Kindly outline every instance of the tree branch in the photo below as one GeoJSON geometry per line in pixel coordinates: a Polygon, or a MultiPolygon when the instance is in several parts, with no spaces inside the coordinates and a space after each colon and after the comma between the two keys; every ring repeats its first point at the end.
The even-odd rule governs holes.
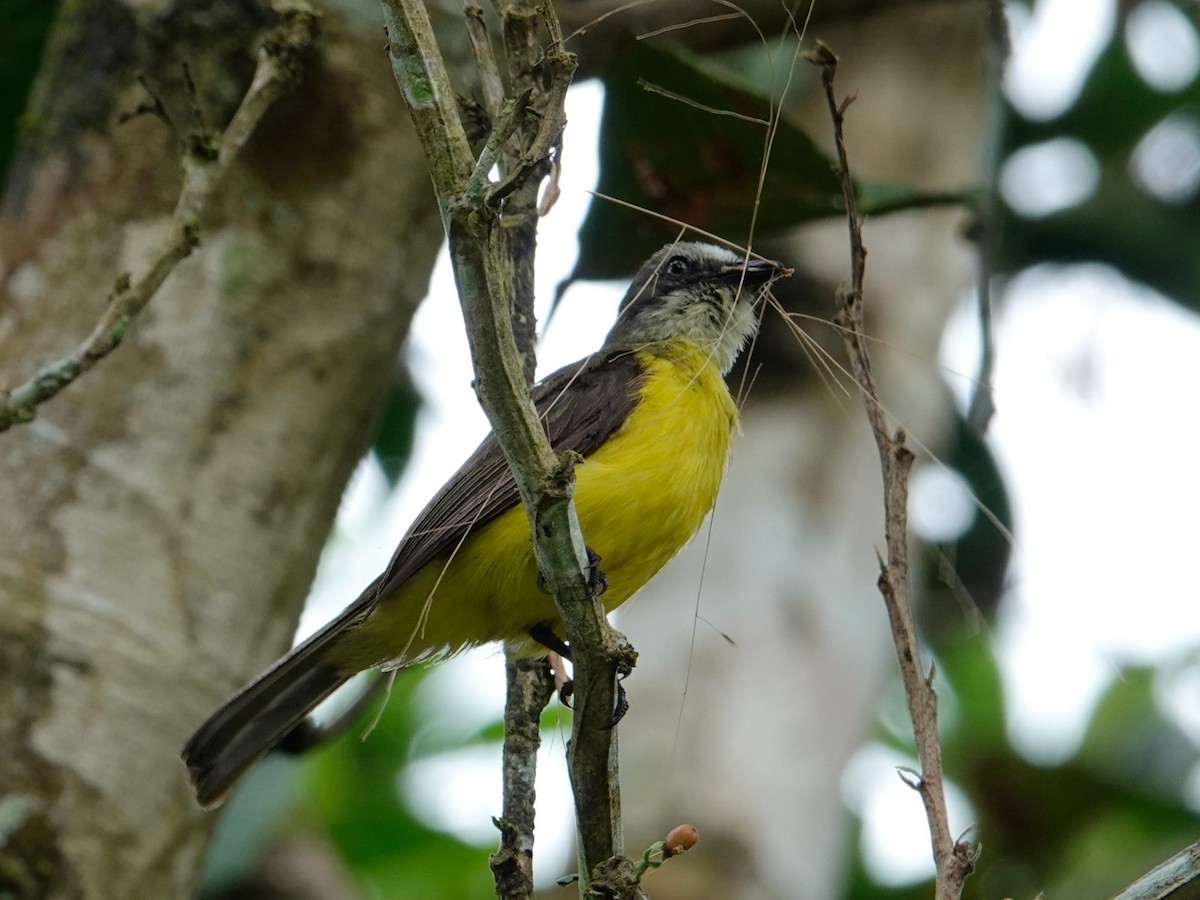
{"type": "Polygon", "coordinates": [[[67,356],[41,367],[27,382],[0,392],[0,431],[34,420],[38,406],[55,396],[121,345],[132,320],[144,309],[173,270],[198,244],[199,222],[218,185],[252,135],[268,108],[298,81],[303,53],[317,37],[319,18],[312,8],[300,0],[275,4],[282,21],[264,37],[251,84],[222,136],[194,135],[184,142],[183,185],[161,246],[146,272],[135,281],[128,272],[118,276],[108,297],[106,309],[90,335],[67,356]]]}
{"type": "Polygon", "coordinates": [[[1143,875],[1115,896],[1112,900],[1187,900],[1198,895],[1200,884],[1200,840],[1143,875]]]}
{"type": "MultiPolygon", "coordinates": [[[[499,4],[509,50],[510,75],[532,81],[498,117],[486,153],[501,153],[510,132],[529,142],[499,186],[488,183],[489,160],[473,161],[424,4],[418,0],[382,0],[393,69],[423,145],[446,230],[476,376],[475,389],[509,464],[529,517],[539,569],[552,590],[573,651],[576,705],[569,759],[580,836],[581,896],[591,891],[592,871],[622,854],[614,729],[610,728],[618,675],[630,671],[634,655],[626,640],[609,626],[602,605],[590,587],[587,552],[572,502],[574,455],[554,453],[528,395],[527,373],[532,371],[532,351],[523,359],[514,337],[513,318],[527,308],[532,329],[532,275],[517,277],[513,255],[528,266],[533,252],[522,252],[525,243],[509,240],[507,215],[516,207],[515,195],[527,184],[534,191],[542,162],[533,155],[556,144],[566,121],[560,102],[575,68],[574,57],[563,51],[550,5],[532,0],[513,0],[499,4]],[[545,103],[536,110],[540,121],[531,140],[525,130],[523,98],[535,95],[533,73],[540,64],[553,80],[545,103]],[[551,47],[541,48],[528,30],[539,15],[551,34],[551,47]]],[[[518,227],[533,227],[532,215],[519,210],[518,227]]]]}
{"type": "Polygon", "coordinates": [[[486,111],[494,123],[504,96],[504,90],[499,71],[487,33],[484,12],[476,0],[464,0],[463,5],[468,37],[479,76],[486,111]]]}
{"type": "Polygon", "coordinates": [[[536,762],[541,732],[541,714],[553,693],[554,681],[545,657],[538,659],[506,659],[507,689],[503,752],[503,816],[494,822],[501,833],[500,849],[489,859],[498,895],[503,900],[531,900],[534,895],[532,871],[536,762]]]}
{"type": "Polygon", "coordinates": [[[843,189],[851,252],[851,286],[839,293],[840,309],[835,320],[848,352],[851,368],[864,399],[868,418],[879,452],[884,485],[886,560],[880,559],[879,587],[885,603],[914,730],[921,773],[901,773],[904,780],[920,794],[927,813],[936,868],[936,900],[957,900],[977,858],[977,849],[952,838],[946,809],[937,721],[937,698],[933,687],[934,669],[923,675],[913,618],[909,581],[907,543],[908,476],[913,460],[902,429],[892,430],[877,391],[865,337],[863,318],[863,288],[866,254],[844,140],[843,125],[845,110],[854,99],[853,94],[838,103],[833,86],[838,57],[820,41],[807,58],[821,69],[822,81],[834,132],[837,166],[843,189]]]}

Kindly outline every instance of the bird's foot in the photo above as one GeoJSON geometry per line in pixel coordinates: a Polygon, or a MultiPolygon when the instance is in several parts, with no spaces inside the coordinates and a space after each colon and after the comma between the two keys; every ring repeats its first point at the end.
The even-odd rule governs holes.
{"type": "MultiPolygon", "coordinates": [[[[604,728],[613,729],[620,723],[630,708],[626,691],[622,684],[619,680],[616,685],[616,692],[613,712],[610,720],[604,728]]],[[[559,698],[561,703],[568,708],[571,708],[570,699],[574,691],[574,680],[566,680],[558,689],[559,698]]]]}
{"type": "Polygon", "coordinates": [[[608,590],[608,579],[600,567],[600,557],[590,546],[587,550],[589,569],[589,585],[591,596],[596,597],[602,596],[608,590]]]}

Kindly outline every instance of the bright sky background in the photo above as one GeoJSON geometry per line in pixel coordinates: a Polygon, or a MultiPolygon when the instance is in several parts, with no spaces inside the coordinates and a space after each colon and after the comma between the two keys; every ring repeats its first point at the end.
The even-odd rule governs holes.
{"type": "MultiPolygon", "coordinates": [[[[1012,491],[1017,539],[1005,610],[995,630],[1011,707],[1011,737],[1032,760],[1053,764],[1075,751],[1095,700],[1124,662],[1155,662],[1200,645],[1200,608],[1194,587],[1195,520],[1200,504],[1194,393],[1200,381],[1200,324],[1194,316],[1103,266],[1033,269],[1012,282],[996,322],[995,418],[988,437],[1012,491]]],[[[381,504],[383,476],[369,463],[361,467],[347,495],[300,630],[305,633],[329,617],[382,568],[409,521],[484,435],[485,423],[470,388],[470,365],[448,263],[443,258],[414,326],[408,354],[425,406],[420,415],[417,447],[399,492],[381,504]]],[[[1115,0],[1039,0],[1032,17],[1018,9],[1013,14],[1014,53],[1004,85],[1014,103],[1029,115],[1051,117],[1073,102],[1089,66],[1115,27],[1115,0]]],[[[847,767],[848,802],[865,817],[864,852],[873,875],[896,884],[932,874],[922,809],[895,776],[894,766],[911,762],[877,747],[866,747],[847,767]]],[[[414,765],[401,788],[433,825],[485,843],[495,838],[490,818],[499,808],[498,754],[476,748],[414,765]]],[[[595,147],[601,91],[593,81],[571,90],[562,199],[542,230],[538,278],[539,314],[575,260],[574,236],[596,177],[595,147]]],[[[438,668],[427,683],[427,733],[468,732],[495,717],[503,702],[502,658],[495,651],[467,654],[438,668]],[[453,713],[440,701],[453,692],[453,713]]],[[[1005,173],[1004,194],[1018,210],[1045,213],[1083,198],[1094,182],[1086,149],[1064,145],[1016,162],[1005,173]]],[[[1200,66],[1200,41],[1175,8],[1158,0],[1144,5],[1130,34],[1130,50],[1148,82],[1166,87],[1188,82],[1200,66]]],[[[543,373],[591,351],[613,320],[621,285],[574,285],[538,350],[543,373]]],[[[572,834],[560,744],[542,751],[539,784],[539,871],[556,871],[569,848],[548,840],[572,834]]],[[[978,343],[970,300],[966,298],[946,331],[941,363],[950,371],[975,373],[978,343]]],[[[1200,710],[1200,679],[1190,679],[1166,699],[1173,710],[1200,710]]],[[[958,822],[972,819],[964,799],[951,793],[958,822]]],[[[1192,711],[1184,724],[1200,736],[1200,716],[1192,711]]],[[[955,510],[952,484],[943,510],[955,510]]],[[[970,389],[950,379],[960,399],[970,389]]]]}

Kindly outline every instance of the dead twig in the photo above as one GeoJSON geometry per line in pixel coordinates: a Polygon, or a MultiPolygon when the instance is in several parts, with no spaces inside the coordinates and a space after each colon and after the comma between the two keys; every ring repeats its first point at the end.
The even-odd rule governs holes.
{"type": "Polygon", "coordinates": [[[936,868],[936,900],[958,900],[977,857],[977,849],[952,837],[946,808],[937,720],[937,700],[933,685],[935,671],[931,665],[928,676],[923,673],[912,613],[907,550],[907,512],[908,478],[914,456],[906,446],[903,429],[892,429],[878,395],[865,336],[863,318],[863,289],[866,253],[853,183],[850,175],[843,130],[844,114],[855,95],[837,101],[834,86],[838,57],[820,41],[807,58],[821,69],[823,86],[833,127],[837,169],[843,189],[851,253],[851,286],[839,292],[839,310],[835,319],[849,355],[851,369],[865,402],[868,419],[878,448],[884,485],[886,560],[880,559],[879,587],[884,599],[912,721],[921,773],[901,773],[903,779],[919,793],[927,813],[936,868]]]}

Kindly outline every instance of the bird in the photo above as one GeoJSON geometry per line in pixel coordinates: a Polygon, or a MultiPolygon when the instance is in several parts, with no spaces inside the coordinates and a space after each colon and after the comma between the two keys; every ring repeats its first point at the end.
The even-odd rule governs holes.
{"type": "MultiPolygon", "coordinates": [[[[757,301],[777,278],[791,273],[779,264],[709,243],[676,241],[655,252],[638,271],[619,306],[617,319],[598,351],[549,375],[532,389],[532,399],[554,450],[578,453],[573,500],[589,553],[605,610],[610,613],[638,590],[692,538],[715,503],[738,423],[738,410],[724,379],[758,326],[757,301]]],[[[466,648],[501,641],[514,656],[534,656],[565,647],[564,628],[537,569],[527,517],[495,434],[490,434],[413,521],[384,571],[348,607],[218,708],[188,739],[181,753],[198,803],[205,808],[217,807],[251,767],[298,728],[317,705],[360,671],[377,667],[392,670],[441,659],[466,648]]]]}

